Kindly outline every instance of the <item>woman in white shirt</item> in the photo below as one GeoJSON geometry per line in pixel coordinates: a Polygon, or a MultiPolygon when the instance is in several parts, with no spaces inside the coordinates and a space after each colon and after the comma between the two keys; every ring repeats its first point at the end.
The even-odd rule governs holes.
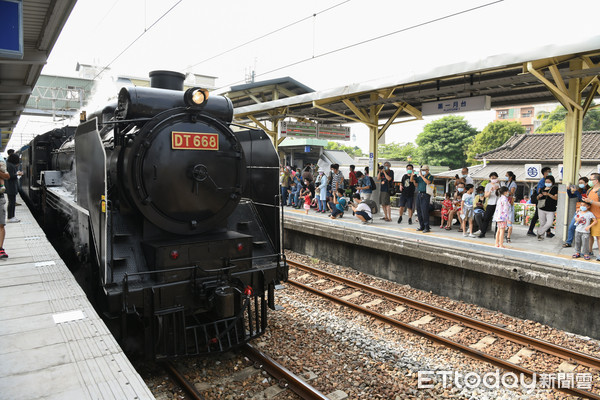
{"type": "Polygon", "coordinates": [[[499,189],[500,185],[498,182],[498,175],[495,171],[489,174],[490,181],[485,187],[485,192],[484,196],[488,199],[487,204],[483,218],[483,222],[480,228],[481,234],[480,232],[479,238],[484,238],[489,224],[493,217],[495,211],[497,199],[497,195],[496,191],[499,189]]]}

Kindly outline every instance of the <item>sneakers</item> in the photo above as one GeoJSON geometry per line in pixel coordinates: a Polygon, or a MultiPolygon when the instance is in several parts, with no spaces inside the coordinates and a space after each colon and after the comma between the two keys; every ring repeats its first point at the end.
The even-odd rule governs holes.
{"type": "Polygon", "coordinates": [[[527,234],[529,236],[539,236],[537,235],[532,231],[528,231],[527,234]]]}
{"type": "Polygon", "coordinates": [[[465,231],[463,234],[464,237],[467,237],[468,235],[467,231],[466,233],[465,231]]]}
{"type": "Polygon", "coordinates": [[[553,233],[549,232],[547,232],[546,235],[547,238],[551,238],[555,236],[553,233]]]}
{"type": "Polygon", "coordinates": [[[472,238],[476,238],[478,236],[475,234],[469,234],[468,237],[472,238]]]}
{"type": "Polygon", "coordinates": [[[4,259],[8,258],[8,256],[4,249],[2,248],[0,248],[0,259],[4,259]]]}
{"type": "Polygon", "coordinates": [[[538,241],[542,241],[544,238],[544,236],[542,235],[537,235],[537,239],[538,241]]]}
{"type": "Polygon", "coordinates": [[[21,222],[21,220],[15,217],[11,218],[10,217],[7,221],[7,223],[16,223],[21,222]]]}
{"type": "Polygon", "coordinates": [[[479,230],[475,232],[472,234],[475,236],[477,236],[481,234],[481,231],[479,230]]]}
{"type": "MultiPolygon", "coordinates": [[[[403,216],[399,216],[399,218],[397,222],[398,223],[400,224],[401,223],[403,218],[401,217],[403,216]]],[[[409,220],[410,222],[410,219],[409,220]]]]}
{"type": "Polygon", "coordinates": [[[408,224],[411,225],[412,225],[412,218],[409,218],[408,220],[408,224]]]}

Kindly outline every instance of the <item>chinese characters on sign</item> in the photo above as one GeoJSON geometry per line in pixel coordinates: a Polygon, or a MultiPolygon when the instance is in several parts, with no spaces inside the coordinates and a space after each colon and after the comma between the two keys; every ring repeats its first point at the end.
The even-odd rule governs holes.
{"type": "Polygon", "coordinates": [[[350,128],[345,126],[330,125],[322,124],[295,122],[283,121],[279,123],[278,132],[280,137],[314,138],[319,138],[329,140],[341,140],[350,141],[350,128]]]}
{"type": "Polygon", "coordinates": [[[423,103],[422,108],[422,115],[429,115],[475,111],[487,110],[491,109],[491,100],[490,96],[477,96],[473,97],[450,99],[426,103],[423,103]]]}

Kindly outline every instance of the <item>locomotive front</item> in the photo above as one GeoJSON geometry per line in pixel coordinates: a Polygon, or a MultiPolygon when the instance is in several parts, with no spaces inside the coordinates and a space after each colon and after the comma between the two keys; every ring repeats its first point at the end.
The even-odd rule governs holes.
{"type": "MultiPolygon", "coordinates": [[[[117,104],[104,109],[79,126],[72,143],[67,143],[55,154],[65,177],[76,169],[77,210],[70,213],[79,216],[76,228],[81,243],[89,233],[89,245],[79,245],[80,249],[87,249],[101,290],[101,309],[107,323],[126,351],[159,358],[226,351],[263,333],[267,324],[267,307],[274,308],[274,291],[279,282],[287,280],[287,267],[281,251],[280,232],[280,209],[277,204],[278,184],[278,157],[267,135],[261,131],[233,132],[229,125],[233,116],[232,102],[225,97],[209,96],[208,91],[198,88],[183,91],[183,74],[165,71],[151,72],[151,88],[127,87],[120,90],[117,104]],[[69,162],[69,154],[74,155],[74,162],[69,162]]],[[[60,195],[48,188],[47,196],[56,204],[60,195]]]]}

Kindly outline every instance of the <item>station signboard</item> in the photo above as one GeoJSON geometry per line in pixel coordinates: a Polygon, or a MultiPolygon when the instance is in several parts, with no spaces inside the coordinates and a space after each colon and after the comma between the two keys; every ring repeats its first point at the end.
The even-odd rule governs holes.
{"type": "Polygon", "coordinates": [[[23,59],[23,18],[22,9],[23,5],[21,0],[0,0],[0,57],[23,59]]]}
{"type": "Polygon", "coordinates": [[[283,121],[279,123],[278,131],[279,137],[313,138],[317,138],[317,134],[318,130],[317,124],[296,122],[283,121]]]}
{"type": "Polygon", "coordinates": [[[318,137],[321,139],[337,140],[341,140],[350,141],[350,128],[345,126],[318,124],[318,137]]]}
{"type": "Polygon", "coordinates": [[[422,115],[427,115],[444,114],[474,111],[491,110],[491,96],[473,96],[475,97],[457,98],[425,103],[422,104],[422,115]]]}

